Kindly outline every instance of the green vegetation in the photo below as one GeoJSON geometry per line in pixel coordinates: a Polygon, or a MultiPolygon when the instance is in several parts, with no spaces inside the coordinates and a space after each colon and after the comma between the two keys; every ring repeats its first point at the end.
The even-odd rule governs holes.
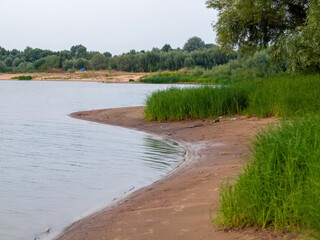
{"type": "MultiPolygon", "coordinates": [[[[221,207],[215,220],[221,227],[230,228],[258,227],[284,230],[307,230],[314,237],[320,239],[320,186],[320,163],[319,159],[320,139],[320,102],[320,51],[319,47],[320,35],[318,24],[320,20],[320,3],[315,0],[294,1],[234,0],[227,1],[207,0],[207,6],[219,10],[219,19],[215,26],[218,34],[218,42],[224,50],[231,52],[235,47],[239,49],[239,57],[224,64],[205,69],[190,67],[188,71],[169,73],[163,71],[143,81],[148,82],[194,82],[221,83],[216,88],[208,86],[183,89],[173,88],[157,92],[147,98],[146,118],[159,121],[168,120],[178,120],[190,118],[212,118],[221,115],[239,114],[262,117],[275,116],[285,118],[284,122],[260,132],[252,142],[251,150],[252,154],[236,182],[224,184],[220,190],[221,207]]],[[[186,63],[192,63],[192,59],[188,59],[186,63]]]]}
{"type": "Polygon", "coordinates": [[[229,87],[244,89],[246,99],[242,114],[253,115],[264,117],[271,116],[289,117],[285,122],[276,127],[272,127],[258,134],[252,144],[252,156],[235,183],[226,183],[221,190],[221,207],[216,220],[222,227],[258,227],[285,230],[307,229],[313,237],[320,239],[320,208],[319,199],[320,195],[319,178],[320,163],[319,159],[320,109],[319,99],[320,95],[320,50],[319,46],[320,38],[319,24],[320,20],[320,5],[318,0],[286,1],[246,0],[229,0],[225,1],[207,0],[207,7],[219,10],[219,18],[214,27],[217,31],[217,41],[223,50],[229,52],[237,48],[240,59],[222,66],[216,66],[223,72],[229,71],[232,75],[242,79],[248,72],[253,77],[268,77],[264,79],[257,79],[233,84],[229,87]],[[255,72],[250,67],[241,72],[241,61],[259,54],[262,60],[261,50],[266,51],[271,58],[264,59],[272,65],[260,65],[255,72]],[[226,66],[236,63],[237,69],[233,74],[226,66]],[[295,74],[291,76],[280,74],[281,70],[295,74]],[[300,75],[304,73],[311,73],[314,75],[300,75]],[[262,70],[264,76],[259,76],[262,70]]]}
{"type": "MultiPolygon", "coordinates": [[[[221,187],[221,207],[216,220],[222,227],[258,227],[284,230],[305,228],[312,231],[315,237],[320,238],[320,173],[320,138],[320,32],[319,28],[320,16],[320,7],[319,0],[289,0],[283,1],[261,0],[206,0],[207,7],[219,10],[219,18],[214,27],[217,32],[217,40],[219,47],[213,44],[205,44],[199,37],[191,37],[182,48],[173,49],[168,43],[161,48],[154,48],[150,51],[131,51],[114,57],[109,53],[90,52],[82,45],[72,46],[70,50],[56,52],[27,47],[24,51],[0,49],[0,72],[68,71],[72,72],[81,68],[88,70],[117,70],[132,72],[157,72],[152,76],[139,81],[147,83],[179,83],[220,84],[217,86],[190,87],[185,89],[173,88],[155,92],[146,99],[145,117],[153,121],[178,120],[192,118],[216,118],[217,116],[239,114],[262,117],[276,116],[286,119],[284,123],[260,132],[252,142],[252,156],[235,183],[227,183],[221,187]]],[[[94,77],[94,72],[82,73],[83,78],[94,77]]],[[[107,81],[112,79],[105,75],[107,81]]]]}
{"type": "Polygon", "coordinates": [[[221,226],[228,227],[251,227],[274,228],[281,230],[294,229],[308,227],[318,231],[318,237],[320,237],[320,203],[319,199],[320,193],[320,163],[319,159],[320,149],[320,133],[319,116],[309,116],[306,118],[299,118],[285,122],[280,126],[272,127],[259,133],[253,141],[251,149],[253,155],[248,164],[244,169],[244,173],[239,176],[236,184],[226,184],[222,187],[221,194],[221,209],[216,220],[221,226]]]}
{"type": "Polygon", "coordinates": [[[283,74],[266,78],[254,79],[238,82],[223,86],[205,86],[185,88],[170,88],[166,90],[158,91],[149,96],[146,101],[145,118],[159,121],[170,120],[180,120],[190,118],[213,118],[223,115],[241,114],[261,117],[276,116],[283,117],[287,119],[284,123],[260,132],[253,141],[251,146],[252,156],[244,169],[244,173],[239,176],[236,183],[227,183],[222,186],[220,194],[221,198],[221,207],[215,220],[221,226],[226,228],[235,227],[257,227],[277,229],[282,231],[293,230],[305,230],[320,238],[320,205],[319,201],[320,191],[319,183],[320,160],[320,124],[320,78],[320,74],[291,76],[287,74],[283,74]]]}
{"type": "Polygon", "coordinates": [[[146,101],[147,107],[145,110],[145,116],[147,119],[161,121],[169,119],[170,120],[180,120],[190,118],[206,118],[212,116],[233,114],[242,112],[242,108],[245,104],[245,99],[241,90],[233,87],[224,87],[216,88],[208,86],[188,88],[184,89],[172,88],[162,91],[158,91],[149,96],[146,101]]]}
{"type": "Polygon", "coordinates": [[[0,73],[5,72],[11,72],[15,73],[24,72],[46,72],[69,71],[74,71],[83,68],[87,70],[112,70],[134,72],[152,72],[164,70],[178,70],[184,67],[193,68],[191,67],[199,66],[206,69],[210,69],[214,66],[227,63],[229,60],[237,58],[237,53],[233,52],[226,54],[221,51],[220,48],[213,44],[205,44],[199,37],[192,37],[186,43],[183,48],[172,49],[170,45],[166,44],[160,49],[155,47],[150,51],[140,50],[142,51],[131,50],[130,52],[115,56],[108,52],[102,53],[94,51],[89,51],[82,45],[72,46],[70,50],[66,50],[57,52],[35,48],[35,49],[28,47],[23,51],[19,51],[15,49],[10,51],[0,47],[0,73]]]}
{"type": "Polygon", "coordinates": [[[20,75],[22,76],[12,77],[12,79],[25,80],[31,80],[34,78],[32,76],[28,76],[20,75]]]}
{"type": "Polygon", "coordinates": [[[140,82],[149,83],[200,83],[223,84],[245,80],[251,80],[255,78],[262,77],[273,76],[279,73],[283,73],[287,68],[287,63],[283,62],[281,65],[273,63],[271,60],[271,56],[270,49],[266,49],[255,53],[254,55],[231,60],[227,64],[214,66],[210,69],[205,69],[201,67],[196,67],[189,69],[184,68],[174,72],[160,71],[152,76],[144,79],[141,79],[140,82]]]}
{"type": "Polygon", "coordinates": [[[287,74],[284,74],[262,79],[241,81],[224,86],[214,88],[209,86],[186,88],[185,89],[173,88],[156,92],[147,98],[146,103],[147,107],[145,111],[146,118],[160,121],[167,120],[180,120],[190,118],[203,118],[214,117],[222,115],[241,114],[252,116],[267,117],[272,116],[285,117],[302,116],[309,113],[320,113],[320,104],[318,99],[320,99],[320,75],[307,75],[309,76],[299,75],[293,77],[287,74]]]}
{"type": "Polygon", "coordinates": [[[318,0],[303,0],[299,1],[293,0],[280,1],[252,0],[230,0],[226,1],[212,0],[207,0],[207,7],[215,9],[219,11],[219,18],[214,27],[217,31],[217,41],[223,49],[229,52],[236,48],[238,48],[241,55],[249,55],[254,53],[258,50],[271,46],[273,50],[273,56],[275,60],[280,60],[287,59],[290,63],[290,70],[293,72],[301,71],[308,72],[320,72],[320,53],[319,49],[320,33],[318,25],[320,18],[320,5],[318,0]]]}

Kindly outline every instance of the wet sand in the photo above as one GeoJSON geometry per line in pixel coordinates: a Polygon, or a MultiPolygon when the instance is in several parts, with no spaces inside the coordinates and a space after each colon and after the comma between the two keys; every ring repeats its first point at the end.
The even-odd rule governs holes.
{"type": "Polygon", "coordinates": [[[210,120],[189,120],[178,122],[161,122],[147,121],[143,119],[143,107],[100,110],[75,113],[70,115],[75,118],[134,129],[161,136],[177,142],[187,150],[186,162],[166,177],[146,187],[136,191],[112,205],[73,224],[64,231],[57,239],[61,240],[102,239],[122,240],[127,239],[188,239],[193,240],[212,239],[280,239],[283,235],[268,231],[240,230],[227,231],[219,229],[215,223],[211,223],[211,217],[214,217],[219,206],[219,189],[224,180],[236,177],[242,169],[243,159],[249,156],[248,144],[257,131],[270,123],[274,123],[275,119],[248,118],[241,116],[236,116],[237,119],[233,121],[228,118],[223,118],[217,124],[210,120]]]}

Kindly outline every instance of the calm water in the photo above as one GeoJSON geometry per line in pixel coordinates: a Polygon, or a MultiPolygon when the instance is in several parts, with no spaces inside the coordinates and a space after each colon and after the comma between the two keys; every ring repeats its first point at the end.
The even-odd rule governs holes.
{"type": "Polygon", "coordinates": [[[128,193],[132,188],[136,189],[149,184],[165,175],[180,164],[184,157],[184,150],[172,143],[141,132],[74,119],[67,116],[71,112],[94,109],[143,105],[146,94],[158,89],[168,87],[164,85],[112,84],[68,82],[0,81],[0,240],[25,239],[50,239],[59,231],[72,222],[128,193]],[[50,235],[45,233],[50,228],[50,235]]]}

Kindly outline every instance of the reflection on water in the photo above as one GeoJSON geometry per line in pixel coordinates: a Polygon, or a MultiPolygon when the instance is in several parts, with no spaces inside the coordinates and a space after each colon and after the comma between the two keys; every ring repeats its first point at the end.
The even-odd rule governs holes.
{"type": "Polygon", "coordinates": [[[157,169],[158,171],[163,173],[162,176],[166,175],[169,171],[177,167],[181,162],[181,158],[184,156],[185,152],[183,148],[178,148],[176,143],[167,140],[161,139],[157,139],[154,137],[148,136],[144,138],[145,142],[143,146],[144,156],[143,160],[147,166],[153,169],[157,169]]]}
{"type": "Polygon", "coordinates": [[[141,132],[69,118],[67,114],[79,110],[142,105],[145,95],[152,91],[166,86],[144,85],[55,82],[24,82],[0,81],[0,236],[0,240],[23,239],[33,239],[37,237],[44,239],[49,239],[63,227],[91,212],[110,203],[113,199],[121,197],[131,189],[136,189],[149,184],[165,175],[180,164],[184,158],[184,150],[173,143],[141,132]],[[50,229],[50,234],[44,233],[50,229]]]}

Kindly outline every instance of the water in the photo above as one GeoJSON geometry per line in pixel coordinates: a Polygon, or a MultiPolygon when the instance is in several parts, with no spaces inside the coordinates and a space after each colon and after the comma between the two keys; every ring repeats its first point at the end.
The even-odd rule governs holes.
{"type": "Polygon", "coordinates": [[[0,81],[0,240],[41,239],[50,239],[65,226],[93,211],[110,203],[116,198],[122,197],[132,189],[136,189],[151,183],[165,175],[181,163],[184,157],[184,150],[171,142],[144,133],[131,130],[74,119],[67,116],[71,112],[84,110],[143,105],[145,96],[155,90],[168,87],[164,85],[114,84],[68,82],[44,82],[0,81]],[[45,233],[50,228],[50,234],[45,233]]]}

